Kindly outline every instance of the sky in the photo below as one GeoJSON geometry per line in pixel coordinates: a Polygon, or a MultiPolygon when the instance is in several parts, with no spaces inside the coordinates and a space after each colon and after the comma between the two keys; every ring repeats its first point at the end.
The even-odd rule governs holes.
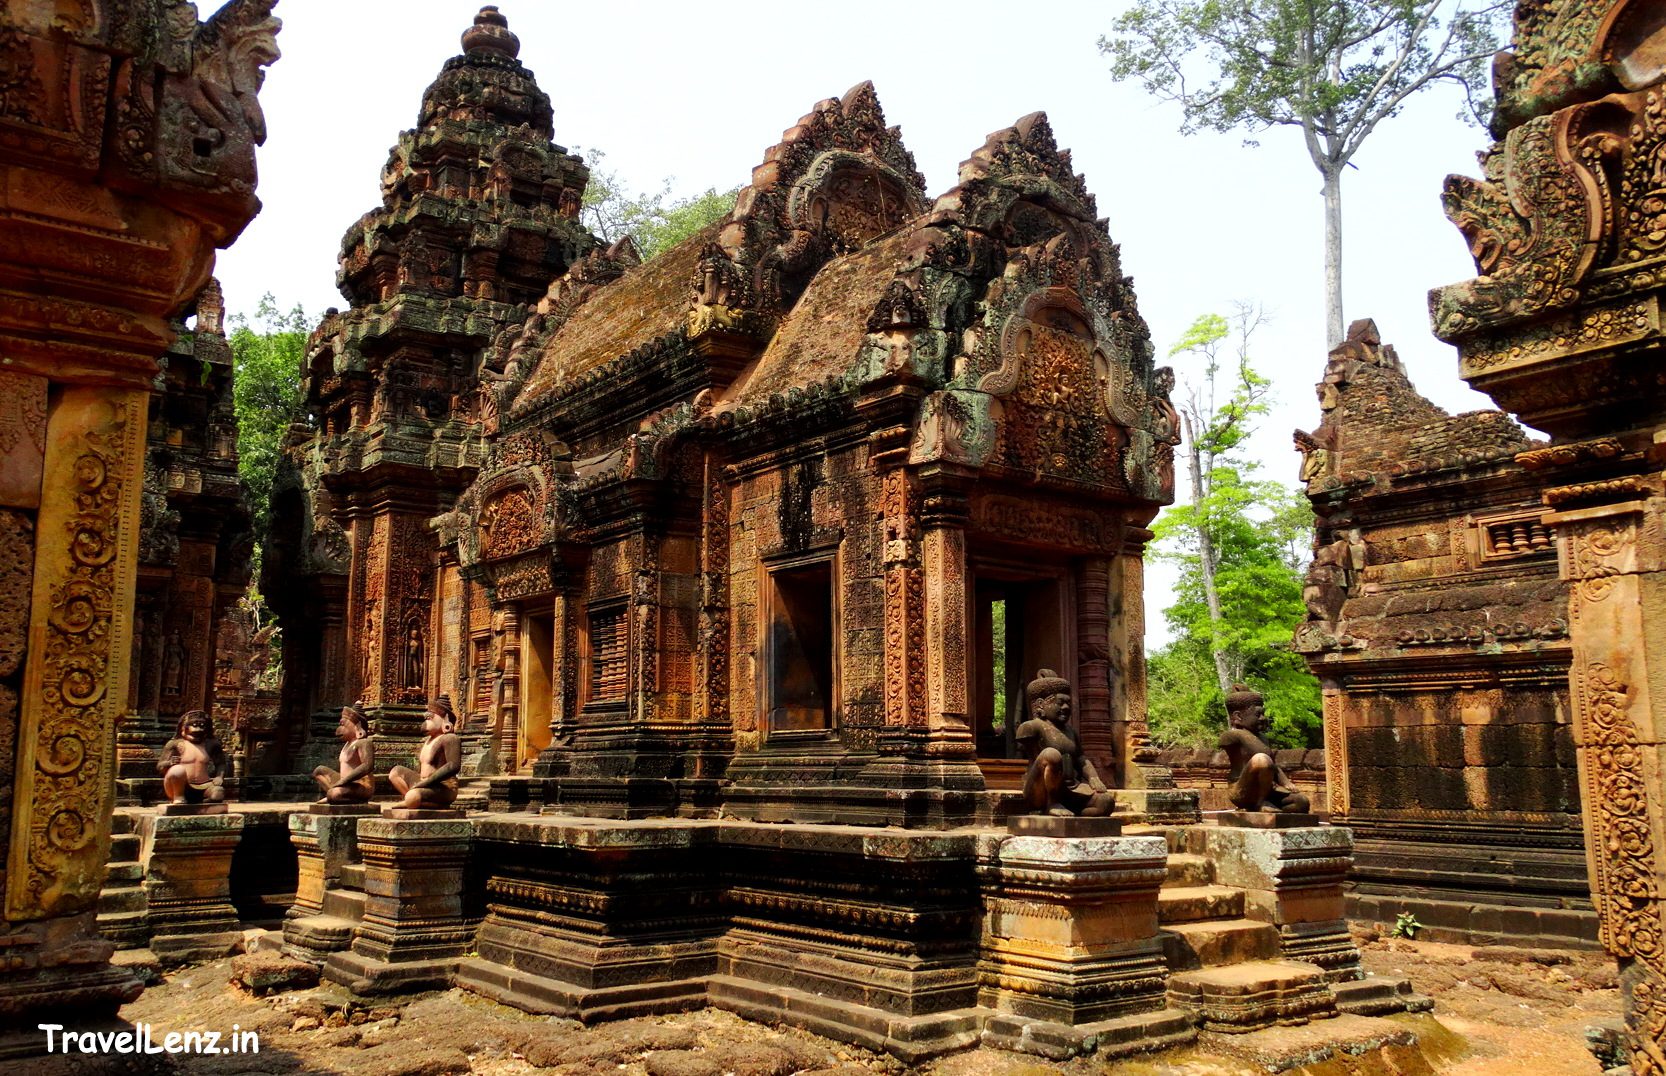
{"type": "MultiPolygon", "coordinates": [[[[1041,109],[1097,199],[1153,335],[1160,361],[1198,315],[1258,303],[1269,318],[1252,340],[1253,365],[1273,382],[1275,402],[1249,445],[1263,476],[1294,482],[1299,462],[1289,433],[1320,421],[1313,390],[1325,364],[1321,183],[1294,129],[1263,132],[1253,148],[1238,133],[1182,136],[1179,106],[1149,99],[1136,84],[1116,84],[1096,44],[1126,3],[1013,3],[843,0],[838,4],[624,2],[581,4],[551,0],[500,0],[499,6],[522,43],[520,57],[553,100],[555,140],[570,149],[598,149],[630,188],[687,194],[742,185],[780,135],[817,102],[872,79],[889,122],[899,127],[934,197],[954,184],[958,165],[993,132],[1041,109]]],[[[270,136],[258,154],[260,214],[217,263],[229,311],[252,312],[264,292],[317,318],[327,306],[346,306],[334,284],[336,256],[344,230],[379,201],[378,174],[400,131],[415,125],[422,95],[480,6],[460,0],[280,0],[280,58],[259,93],[270,136]]],[[[1370,136],[1343,181],[1345,318],[1373,317],[1423,394],[1454,413],[1491,406],[1457,379],[1456,353],[1428,331],[1427,291],[1475,275],[1463,241],[1441,212],[1438,193],[1447,173],[1479,174],[1474,154],[1488,143],[1483,131],[1458,120],[1459,96],[1437,87],[1370,136]]],[[[1148,575],[1147,624],[1152,646],[1168,637],[1159,611],[1170,603],[1173,570],[1158,563],[1148,575]]]]}

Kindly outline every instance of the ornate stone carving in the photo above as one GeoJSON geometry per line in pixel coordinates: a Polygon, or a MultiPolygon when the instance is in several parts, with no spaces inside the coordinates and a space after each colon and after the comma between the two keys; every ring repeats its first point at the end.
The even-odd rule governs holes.
{"type": "Polygon", "coordinates": [[[137,534],[120,523],[138,518],[145,396],[136,390],[112,396],[105,390],[74,388],[64,390],[48,426],[47,470],[71,478],[64,487],[47,486],[38,518],[30,636],[43,642],[26,668],[13,827],[8,863],[7,918],[16,921],[91,909],[102,882],[101,824],[112,784],[104,745],[127,698],[131,643],[130,600],[137,568],[137,534]]]}

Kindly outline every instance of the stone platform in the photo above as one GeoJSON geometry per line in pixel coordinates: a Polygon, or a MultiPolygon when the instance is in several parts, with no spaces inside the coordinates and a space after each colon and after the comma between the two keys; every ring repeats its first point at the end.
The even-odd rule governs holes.
{"type": "MultiPolygon", "coordinates": [[[[890,1052],[909,1064],[981,1043],[1058,1060],[1091,1052],[1107,1060],[1193,1041],[1197,1036],[1247,1036],[1275,1027],[1327,1023],[1341,1014],[1380,1015],[1421,1007],[1407,983],[1364,977],[1342,916],[1342,883],[1351,859],[1350,831],[1340,826],[1254,828],[1120,824],[1121,831],[1096,836],[1046,836],[1081,828],[1115,831],[1122,820],[1019,819],[946,830],[681,818],[638,820],[485,812],[467,818],[393,819],[376,810],[287,807],[285,819],[300,865],[297,893],[284,925],[285,952],[319,966],[325,978],[370,995],[457,985],[530,1012],[591,1022],[711,1006],[890,1052]]],[[[240,816],[135,817],[148,838],[156,826],[219,830],[240,816]]],[[[200,937],[190,944],[219,946],[224,908],[205,889],[200,937]]]]}

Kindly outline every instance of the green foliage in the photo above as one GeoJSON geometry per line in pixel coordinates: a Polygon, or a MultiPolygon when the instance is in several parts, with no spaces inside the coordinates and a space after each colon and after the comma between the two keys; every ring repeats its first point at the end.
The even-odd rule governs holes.
{"type": "Polygon", "coordinates": [[[1316,164],[1344,165],[1378,123],[1399,113],[1412,95],[1432,84],[1450,82],[1464,89],[1471,117],[1484,121],[1490,60],[1496,49],[1499,18],[1508,5],[1499,0],[1326,0],[1138,0],[1098,42],[1115,78],[1138,80],[1153,96],[1182,104],[1185,131],[1244,129],[1251,133],[1277,126],[1299,126],[1309,137],[1316,164]],[[1192,59],[1200,53],[1207,69],[1192,59]]]}
{"type": "Polygon", "coordinates": [[[1391,936],[1414,939],[1423,926],[1417,919],[1414,914],[1408,911],[1403,911],[1397,914],[1396,921],[1391,931],[1391,936]]]}
{"type": "Polygon", "coordinates": [[[239,426],[238,444],[239,470],[253,517],[257,542],[264,541],[269,529],[272,487],[287,429],[300,413],[303,356],[311,324],[300,304],[282,312],[270,292],[262,297],[252,320],[240,314],[228,318],[231,329],[228,339],[233,356],[235,374],[234,404],[239,426]]]}
{"type": "Polygon", "coordinates": [[[584,157],[592,172],[582,200],[581,221],[605,242],[611,243],[626,235],[631,237],[643,259],[650,260],[732,212],[740,189],[720,193],[714,188],[689,198],[671,199],[671,179],[666,180],[659,192],[631,195],[617,173],[600,167],[605,153],[591,148],[584,157]]]}
{"type": "Polygon", "coordinates": [[[1301,594],[1305,552],[1311,546],[1313,517],[1306,498],[1280,483],[1255,478],[1255,463],[1239,458],[1254,418],[1266,412],[1269,383],[1250,367],[1248,341],[1261,315],[1241,307],[1232,321],[1215,314],[1198,318],[1170,354],[1193,359],[1181,405],[1192,501],[1169,507],[1155,523],[1153,555],[1177,564],[1180,573],[1172,604],[1163,611],[1175,640],[1149,657],[1148,704],[1152,739],[1163,746],[1211,746],[1225,726],[1224,692],[1229,682],[1246,682],[1263,693],[1270,722],[1266,738],[1276,746],[1315,747],[1320,735],[1320,699],[1317,682],[1290,648],[1291,633],[1306,614],[1301,594]]]}
{"type": "Polygon", "coordinates": [[[1176,639],[1151,657],[1147,676],[1152,739],[1167,746],[1212,744],[1225,726],[1224,698],[1212,664],[1213,650],[1223,650],[1233,677],[1264,693],[1269,724],[1266,737],[1274,746],[1309,747],[1319,745],[1321,708],[1318,685],[1301,658],[1290,650],[1291,632],[1306,615],[1301,596],[1301,567],[1287,560],[1288,549],[1301,540],[1295,533],[1304,515],[1306,532],[1311,535],[1312,515],[1303,497],[1277,482],[1248,479],[1238,468],[1218,464],[1201,511],[1192,504],[1173,505],[1157,520],[1155,555],[1181,567],[1174,601],[1163,613],[1176,639]],[[1212,528],[1216,584],[1222,615],[1218,621],[1210,616],[1203,583],[1200,523],[1212,528]]]}

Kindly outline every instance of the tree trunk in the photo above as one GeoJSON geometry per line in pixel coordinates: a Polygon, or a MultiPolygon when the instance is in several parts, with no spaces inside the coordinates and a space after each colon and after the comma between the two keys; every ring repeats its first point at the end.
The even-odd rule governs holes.
{"type": "Polygon", "coordinates": [[[1322,169],[1325,210],[1325,280],[1328,347],[1333,349],[1343,341],[1345,330],[1342,297],[1342,216],[1341,211],[1340,168],[1322,169]]]}
{"type": "MultiPolygon", "coordinates": [[[[1212,636],[1219,632],[1223,617],[1220,601],[1215,582],[1215,554],[1205,509],[1204,472],[1200,449],[1191,415],[1182,416],[1186,426],[1188,459],[1195,524],[1197,528],[1202,577],[1210,620],[1212,636]]],[[[1231,692],[1232,682],[1226,654],[1211,639],[1211,651],[1219,685],[1223,694],[1231,692]]]]}

